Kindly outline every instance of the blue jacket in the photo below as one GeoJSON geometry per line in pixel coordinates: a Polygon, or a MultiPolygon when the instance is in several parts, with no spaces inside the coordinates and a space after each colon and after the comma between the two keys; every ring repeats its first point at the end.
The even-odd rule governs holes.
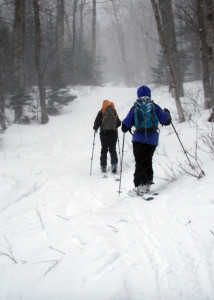
{"type": "MultiPolygon", "coordinates": [[[[159,141],[159,133],[160,132],[156,131],[153,133],[148,133],[145,135],[144,133],[138,132],[135,131],[133,137],[132,142],[137,142],[154,145],[157,146],[159,141]]],[[[171,118],[170,113],[168,110],[164,111],[161,109],[161,107],[154,103],[155,108],[160,124],[161,124],[165,126],[169,125],[171,122],[171,118]]],[[[123,120],[122,125],[122,130],[123,132],[127,132],[133,125],[134,127],[134,105],[130,110],[126,118],[123,120]]]]}

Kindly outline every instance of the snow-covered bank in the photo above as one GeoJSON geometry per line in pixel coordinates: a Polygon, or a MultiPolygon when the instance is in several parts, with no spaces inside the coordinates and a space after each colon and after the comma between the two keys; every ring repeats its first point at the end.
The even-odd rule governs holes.
{"type": "MultiPolygon", "coordinates": [[[[99,135],[96,135],[92,175],[89,177],[93,137],[93,122],[104,98],[114,102],[120,118],[124,119],[136,97],[136,88],[107,88],[87,89],[78,92],[78,98],[65,108],[61,116],[51,117],[49,124],[28,126],[12,125],[1,138],[0,161],[0,252],[0,296],[0,300],[29,299],[69,299],[82,300],[138,299],[191,300],[214,299],[214,199],[213,192],[214,160],[205,152],[198,148],[201,166],[207,176],[199,180],[186,174],[179,174],[179,168],[174,167],[179,162],[185,165],[186,158],[171,126],[160,129],[160,144],[154,156],[155,189],[160,193],[156,200],[149,202],[127,196],[128,190],[133,187],[134,158],[132,152],[131,136],[128,132],[125,136],[124,162],[122,177],[122,195],[117,194],[119,183],[111,176],[105,179],[101,178],[99,165],[100,149],[99,135]],[[168,183],[166,172],[171,169],[173,161],[174,181],[168,183]]],[[[151,96],[161,107],[167,107],[172,111],[173,121],[185,146],[190,151],[194,152],[198,132],[192,122],[176,123],[174,102],[165,89],[156,89],[151,96]]],[[[202,111],[197,121],[199,128],[205,128],[208,111],[202,111]]],[[[122,143],[123,135],[120,129],[119,134],[120,146],[122,143]]]]}

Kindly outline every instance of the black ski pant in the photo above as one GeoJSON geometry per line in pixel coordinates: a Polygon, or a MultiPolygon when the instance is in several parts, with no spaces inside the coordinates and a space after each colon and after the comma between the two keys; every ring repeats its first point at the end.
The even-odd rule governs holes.
{"type": "Polygon", "coordinates": [[[156,146],[148,144],[146,144],[138,142],[133,142],[133,151],[135,159],[135,164],[134,183],[135,187],[139,186],[141,184],[152,184],[153,182],[153,175],[152,158],[155,151],[156,150],[156,146]]]}
{"type": "Polygon", "coordinates": [[[104,131],[106,132],[101,131],[100,135],[101,145],[101,150],[100,163],[101,167],[106,167],[107,165],[107,155],[108,151],[109,151],[111,159],[111,165],[114,165],[118,163],[118,159],[116,149],[116,145],[118,137],[118,135],[117,131],[104,131]]]}

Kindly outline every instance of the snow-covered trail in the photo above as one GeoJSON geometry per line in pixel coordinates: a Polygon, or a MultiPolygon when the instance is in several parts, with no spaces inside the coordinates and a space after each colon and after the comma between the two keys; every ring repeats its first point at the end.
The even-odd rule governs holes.
{"type": "MultiPolygon", "coordinates": [[[[182,178],[171,185],[160,179],[164,174],[159,162],[182,156],[180,149],[175,151],[178,147],[173,147],[177,142],[170,128],[162,129],[160,146],[154,164],[156,179],[155,189],[160,191],[160,195],[150,203],[138,198],[128,198],[127,193],[131,187],[134,167],[131,138],[127,133],[125,140],[124,165],[122,179],[122,195],[117,194],[119,184],[111,175],[105,179],[101,177],[99,165],[100,149],[99,135],[96,135],[92,175],[89,175],[93,140],[93,122],[104,98],[114,101],[121,120],[125,117],[135,98],[136,89],[114,88],[94,89],[87,94],[85,90],[65,111],[63,115],[52,118],[46,126],[11,126],[4,136],[0,156],[1,165],[0,182],[0,211],[1,215],[0,226],[0,251],[7,253],[12,249],[16,264],[4,255],[0,256],[0,299],[81,299],[85,300],[92,299],[147,299],[184,299],[214,299],[214,238],[209,231],[214,227],[213,212],[212,182],[211,178],[213,165],[208,168],[205,183],[192,178],[182,178]],[[170,144],[174,151],[168,152],[169,157],[163,158],[161,154],[170,144]],[[195,190],[186,190],[188,185],[193,186],[195,190]],[[206,191],[207,198],[203,200],[206,191]]],[[[161,94],[156,93],[156,98],[162,107],[165,103],[161,103],[161,94]]],[[[124,135],[119,131],[120,143],[124,135]]],[[[169,108],[173,110],[173,103],[169,108]]]]}

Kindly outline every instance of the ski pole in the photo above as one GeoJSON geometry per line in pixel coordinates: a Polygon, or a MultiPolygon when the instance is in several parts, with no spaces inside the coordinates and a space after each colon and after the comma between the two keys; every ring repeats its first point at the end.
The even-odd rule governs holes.
{"type": "Polygon", "coordinates": [[[190,165],[192,168],[193,170],[194,168],[190,160],[184,147],[182,143],[176,130],[171,120],[171,124],[176,134],[179,141],[186,156],[188,160],[190,165]]]}
{"type": "Polygon", "coordinates": [[[92,150],[91,164],[90,169],[90,176],[92,173],[92,168],[93,156],[94,152],[95,140],[96,131],[94,131],[93,145],[92,150]]]}
{"type": "Polygon", "coordinates": [[[119,135],[118,136],[118,149],[120,161],[120,166],[121,164],[121,155],[120,148],[119,135]]]}
{"type": "Polygon", "coordinates": [[[120,168],[120,175],[119,188],[119,192],[118,190],[119,194],[119,196],[121,192],[121,188],[122,174],[122,170],[123,158],[124,148],[125,136],[125,132],[123,135],[122,151],[121,165],[120,168]]]}

